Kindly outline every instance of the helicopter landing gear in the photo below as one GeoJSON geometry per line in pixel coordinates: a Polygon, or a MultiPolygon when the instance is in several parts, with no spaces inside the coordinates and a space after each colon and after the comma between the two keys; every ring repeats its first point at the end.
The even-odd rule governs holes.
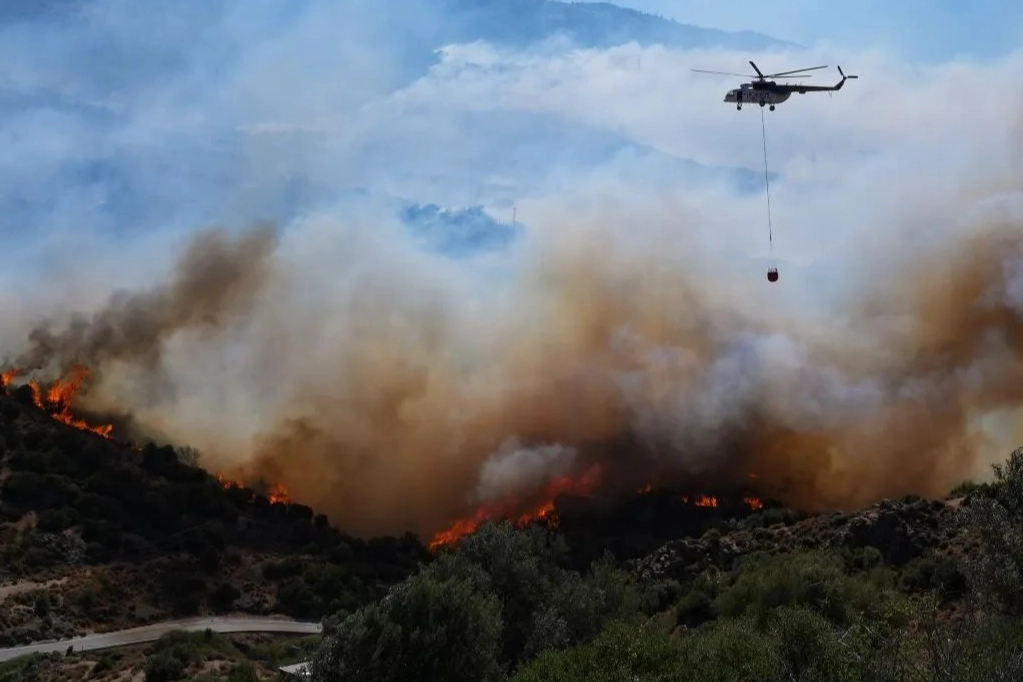
{"type": "Polygon", "coordinates": [[[775,111],[775,105],[773,104],[769,106],[769,110],[771,111],[775,111]]]}
{"type": "Polygon", "coordinates": [[[736,110],[741,110],[742,106],[741,104],[737,104],[736,110]]]}

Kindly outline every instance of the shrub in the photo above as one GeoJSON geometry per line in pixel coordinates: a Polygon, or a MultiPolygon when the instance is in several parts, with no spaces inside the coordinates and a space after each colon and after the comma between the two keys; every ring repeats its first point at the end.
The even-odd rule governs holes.
{"type": "Polygon", "coordinates": [[[62,531],[77,524],[81,517],[77,510],[71,507],[65,507],[57,510],[42,510],[37,516],[37,529],[44,532],[54,533],[62,531]]]}
{"type": "Polygon", "coordinates": [[[612,622],[591,643],[563,651],[548,650],[519,668],[513,678],[513,682],[619,682],[623,680],[664,680],[683,679],[675,676],[681,671],[680,648],[664,632],[650,627],[612,622]]]}
{"type": "Polygon", "coordinates": [[[312,660],[312,679],[318,682],[332,682],[351,679],[371,679],[377,682],[405,682],[412,670],[420,682],[484,682],[502,680],[503,674],[497,660],[501,628],[500,605],[495,597],[482,594],[467,583],[453,579],[439,580],[430,576],[418,575],[395,587],[382,602],[361,609],[344,620],[333,634],[326,638],[312,660]]]}
{"type": "Polygon", "coordinates": [[[225,612],[230,610],[234,602],[241,596],[241,592],[233,585],[229,583],[221,583],[212,591],[208,597],[208,601],[213,608],[220,612],[225,612]]]}
{"type": "Polygon", "coordinates": [[[688,627],[695,627],[714,618],[715,616],[714,601],[718,594],[718,587],[705,575],[701,574],[693,582],[685,596],[679,601],[675,608],[675,619],[677,625],[684,625],[688,627]]]}
{"type": "Polygon", "coordinates": [[[877,614],[886,601],[894,599],[894,595],[880,588],[862,576],[851,576],[845,573],[842,557],[820,551],[794,555],[753,555],[733,575],[730,584],[724,587],[715,601],[716,612],[727,617],[753,616],[759,623],[764,623],[771,612],[783,606],[804,606],[814,610],[836,625],[848,625],[858,613],[877,614]]]}
{"type": "Polygon", "coordinates": [[[248,662],[244,662],[233,667],[227,677],[227,682],[261,682],[261,679],[252,664],[248,662]]]}
{"type": "Polygon", "coordinates": [[[907,592],[933,591],[943,604],[966,595],[968,587],[966,578],[960,569],[959,563],[947,557],[922,557],[912,561],[904,567],[900,575],[899,584],[902,589],[907,592]]]}
{"type": "Polygon", "coordinates": [[[162,653],[147,657],[144,666],[145,682],[174,682],[183,678],[185,671],[185,665],[177,658],[167,653],[162,653]]]}
{"type": "Polygon", "coordinates": [[[973,497],[961,517],[978,541],[979,551],[970,553],[963,565],[968,582],[991,607],[1014,617],[1023,617],[1023,447],[1012,452],[1006,464],[993,464],[995,479],[986,494],[973,497]]]}
{"type": "Polygon", "coordinates": [[[539,525],[519,531],[509,524],[486,523],[474,533],[463,539],[455,552],[446,552],[422,571],[438,579],[452,578],[467,582],[482,593],[496,596],[500,604],[503,624],[500,662],[509,671],[525,657],[532,656],[547,648],[567,646],[587,641],[598,633],[605,623],[613,619],[627,619],[641,611],[648,610],[656,595],[641,591],[628,575],[614,568],[609,555],[595,562],[586,577],[563,566],[568,551],[563,539],[539,525]]]}
{"type": "Polygon", "coordinates": [[[696,682],[730,682],[734,680],[765,681],[779,680],[780,660],[770,637],[756,627],[755,623],[749,618],[725,620],[707,625],[682,640],[678,668],[683,672],[673,679],[696,682]]]}
{"type": "Polygon", "coordinates": [[[305,563],[302,559],[295,557],[290,557],[277,562],[270,562],[264,565],[262,571],[264,577],[269,580],[276,581],[301,576],[305,568],[305,563]]]}

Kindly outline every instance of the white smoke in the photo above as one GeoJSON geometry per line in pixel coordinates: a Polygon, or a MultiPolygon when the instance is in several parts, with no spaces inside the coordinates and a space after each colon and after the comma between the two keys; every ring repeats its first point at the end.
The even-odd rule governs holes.
{"type": "Polygon", "coordinates": [[[528,446],[516,438],[510,438],[485,460],[480,470],[477,498],[478,502],[485,503],[537,490],[550,477],[564,476],[571,473],[577,454],[577,449],[556,444],[528,446]]]}

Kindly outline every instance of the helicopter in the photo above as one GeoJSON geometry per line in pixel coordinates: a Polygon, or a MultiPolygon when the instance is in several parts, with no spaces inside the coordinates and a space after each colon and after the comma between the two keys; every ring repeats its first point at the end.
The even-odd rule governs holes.
{"type": "MultiPolygon", "coordinates": [[[[744,77],[755,79],[727,92],[724,98],[724,102],[736,103],[736,109],[741,110],[743,103],[758,104],[762,107],[769,105],[769,110],[774,111],[777,105],[788,100],[793,93],[805,94],[807,92],[836,91],[841,89],[847,79],[857,79],[857,75],[846,76],[839,65],[838,70],[842,78],[835,86],[816,86],[779,84],[769,79],[784,78],[803,78],[803,72],[827,68],[827,65],[818,66],[764,75],[752,60],[750,64],[756,72],[756,76],[741,74],[691,69],[695,72],[744,77]]],[[[808,78],[813,76],[804,75],[808,78]]]]}

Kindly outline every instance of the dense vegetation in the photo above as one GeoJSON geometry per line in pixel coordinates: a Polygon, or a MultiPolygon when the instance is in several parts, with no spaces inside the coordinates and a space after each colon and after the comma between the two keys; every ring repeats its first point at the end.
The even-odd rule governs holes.
{"type": "MultiPolygon", "coordinates": [[[[316,682],[416,680],[547,682],[616,682],[623,680],[686,682],[778,681],[869,682],[1023,680],[1023,448],[995,470],[994,483],[960,489],[971,494],[957,505],[952,524],[967,551],[957,553],[947,546],[912,557],[872,546],[756,552],[740,557],[725,571],[712,566],[680,580],[645,580],[607,557],[581,572],[571,568],[562,536],[539,527],[522,530],[492,522],[390,590],[386,598],[326,624],[325,638],[312,663],[316,682]]],[[[728,537],[713,529],[709,543],[726,543],[728,537]]],[[[904,509],[925,509],[929,503],[917,500],[904,509]]]]}
{"type": "MultiPolygon", "coordinates": [[[[7,597],[0,621],[5,645],[178,615],[244,610],[325,619],[325,636],[313,656],[314,680],[475,680],[508,682],[634,680],[766,681],[817,680],[828,682],[1023,679],[1023,448],[996,469],[993,483],[958,487],[955,504],[909,497],[854,514],[811,517],[775,507],[737,515],[678,507],[678,495],[649,495],[598,521],[567,515],[558,530],[490,522],[433,558],[414,536],[363,541],[344,534],[303,504],[275,503],[252,489],[225,488],[184,450],[151,444],[136,449],[59,423],[38,410],[25,390],[0,396],[0,578],[48,578],[88,572],[89,580],[59,590],[37,589],[7,597]]],[[[253,667],[232,642],[184,637],[155,644],[143,667],[148,680],[253,678],[253,667]],[[224,664],[211,669],[210,656],[224,664]]],[[[20,662],[22,672],[45,664],[20,662]]]]}
{"type": "Polygon", "coordinates": [[[305,505],[277,502],[248,488],[225,488],[210,474],[192,463],[189,451],[151,444],[137,449],[55,421],[34,406],[26,386],[6,396],[0,387],[0,581],[90,573],[89,583],[72,582],[61,598],[51,599],[32,592],[8,599],[27,607],[23,612],[5,608],[0,616],[0,645],[20,643],[41,637],[72,635],[86,625],[124,626],[140,621],[210,612],[282,613],[309,620],[372,602],[429,556],[415,536],[380,538],[366,541],[343,534],[305,505]]]}

